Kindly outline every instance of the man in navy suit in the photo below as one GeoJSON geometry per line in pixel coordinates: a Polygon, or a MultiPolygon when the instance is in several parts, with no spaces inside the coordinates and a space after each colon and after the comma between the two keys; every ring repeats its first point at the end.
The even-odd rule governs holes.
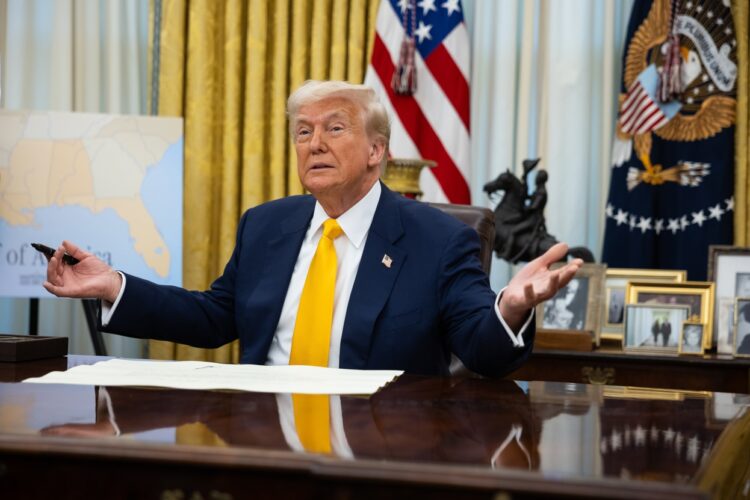
{"type": "Polygon", "coordinates": [[[197,292],[151,283],[109,268],[103,261],[65,241],[49,262],[45,289],[63,297],[92,297],[102,299],[102,327],[107,331],[135,337],[176,341],[199,347],[217,347],[239,338],[242,363],[287,364],[302,289],[326,219],[335,219],[344,234],[334,240],[337,263],[328,366],[361,369],[400,369],[412,373],[446,375],[452,352],[470,369],[484,375],[499,376],[514,370],[528,355],[534,340],[533,307],[568,283],[582,263],[578,259],[553,272],[548,265],[565,257],[567,247],[561,243],[522,269],[499,295],[492,291],[478,259],[479,238],[471,228],[437,210],[394,194],[378,181],[387,156],[390,127],[386,111],[370,88],[346,83],[310,81],[291,94],[288,104],[290,131],[297,151],[299,179],[311,195],[288,197],[248,209],[239,224],[236,247],[223,273],[207,291],[197,292]],[[62,260],[65,251],[81,261],[72,267],[62,260]]]}

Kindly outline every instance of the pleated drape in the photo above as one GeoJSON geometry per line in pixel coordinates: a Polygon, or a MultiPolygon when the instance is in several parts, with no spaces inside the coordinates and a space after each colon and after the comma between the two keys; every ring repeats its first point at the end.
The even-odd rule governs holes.
{"type": "MultiPolygon", "coordinates": [[[[184,221],[183,246],[183,285],[189,289],[204,290],[220,274],[234,247],[238,220],[244,210],[264,202],[303,191],[296,172],[296,160],[287,131],[285,107],[288,94],[306,79],[342,79],[362,83],[373,36],[378,0],[156,0],[152,2],[150,43],[152,48],[152,101],[159,115],[183,116],[185,121],[184,221]]],[[[235,363],[239,357],[237,343],[214,350],[205,350],[164,342],[151,341],[150,356],[159,359],[196,359],[235,363]]]]}
{"type": "Polygon", "coordinates": [[[734,244],[740,246],[750,246],[750,158],[748,148],[748,144],[750,140],[750,61],[750,48],[749,13],[750,9],[746,0],[732,0],[732,8],[737,44],[737,54],[739,63],[737,85],[737,108],[735,136],[735,193],[734,244]]]}

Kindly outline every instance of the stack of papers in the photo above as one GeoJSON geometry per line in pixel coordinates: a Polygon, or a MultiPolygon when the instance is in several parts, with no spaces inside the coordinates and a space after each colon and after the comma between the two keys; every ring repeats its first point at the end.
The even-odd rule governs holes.
{"type": "Polygon", "coordinates": [[[207,390],[221,389],[273,393],[326,394],[371,394],[403,373],[402,371],[337,369],[311,366],[281,366],[235,365],[195,361],[168,361],[111,359],[90,365],[79,365],[62,372],[51,372],[41,377],[23,380],[28,383],[112,386],[141,386],[207,390]]]}

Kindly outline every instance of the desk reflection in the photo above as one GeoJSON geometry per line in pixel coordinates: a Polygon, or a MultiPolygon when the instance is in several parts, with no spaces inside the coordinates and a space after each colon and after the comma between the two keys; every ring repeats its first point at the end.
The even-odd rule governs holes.
{"type": "MultiPolygon", "coordinates": [[[[712,448],[727,422],[713,419],[713,394],[639,390],[535,381],[521,386],[513,382],[481,379],[440,379],[405,376],[370,397],[334,396],[338,427],[346,446],[334,446],[332,455],[344,459],[369,459],[471,465],[489,468],[527,470],[567,476],[628,478],[683,483],[690,482],[710,455],[712,448]]],[[[110,387],[97,389],[95,422],[47,426],[40,432],[45,435],[85,437],[119,436],[140,441],[145,430],[177,428],[167,439],[170,443],[303,451],[285,427],[285,395],[251,393],[110,387]]],[[[733,403],[724,402],[721,411],[732,418],[746,411],[748,401],[740,400],[733,403]]]]}
{"type": "MultiPolygon", "coordinates": [[[[417,377],[403,377],[371,397],[329,396],[338,400],[332,407],[338,409],[341,423],[341,429],[332,429],[332,434],[341,430],[352,455],[333,453],[346,458],[363,458],[428,462],[444,462],[536,470],[540,467],[538,450],[540,422],[532,413],[529,398],[515,383],[508,381],[425,379],[417,377]]],[[[92,423],[73,423],[49,426],[39,431],[44,435],[83,437],[132,437],[149,430],[177,427],[174,444],[197,444],[300,451],[281,422],[289,418],[286,402],[288,395],[230,392],[110,387],[97,390],[96,421],[92,423]]]]}

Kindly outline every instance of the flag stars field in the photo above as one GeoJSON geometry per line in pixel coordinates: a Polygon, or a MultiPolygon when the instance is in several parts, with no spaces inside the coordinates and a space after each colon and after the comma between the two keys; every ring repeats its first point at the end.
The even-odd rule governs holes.
{"type": "Polygon", "coordinates": [[[437,12],[437,9],[435,5],[435,0],[422,0],[417,4],[422,10],[422,15],[425,16],[431,11],[433,11],[437,12]]]}
{"type": "Polygon", "coordinates": [[[610,203],[606,204],[605,212],[606,218],[614,220],[618,226],[625,225],[629,226],[630,230],[640,229],[641,235],[653,230],[657,236],[664,230],[674,233],[685,231],[687,227],[694,226],[703,227],[704,223],[711,222],[719,222],[726,213],[732,211],[734,206],[734,198],[724,199],[724,208],[721,202],[697,211],[690,211],[690,221],[687,215],[668,219],[667,227],[664,226],[664,218],[653,218],[630,213],[620,208],[616,208],[610,203]]]}
{"type": "Polygon", "coordinates": [[[432,38],[430,34],[431,28],[432,30],[432,25],[425,25],[423,21],[419,20],[419,25],[417,29],[414,33],[416,37],[418,37],[420,45],[426,39],[424,38],[431,40],[432,38]]]}
{"type": "Polygon", "coordinates": [[[459,1],[460,0],[448,0],[442,4],[441,3],[441,7],[445,8],[447,11],[447,15],[449,16],[453,14],[455,12],[460,12],[459,1]]]}
{"type": "Polygon", "coordinates": [[[707,219],[703,213],[703,210],[701,210],[697,212],[692,212],[692,224],[697,224],[701,228],[703,224],[707,219]]]}

